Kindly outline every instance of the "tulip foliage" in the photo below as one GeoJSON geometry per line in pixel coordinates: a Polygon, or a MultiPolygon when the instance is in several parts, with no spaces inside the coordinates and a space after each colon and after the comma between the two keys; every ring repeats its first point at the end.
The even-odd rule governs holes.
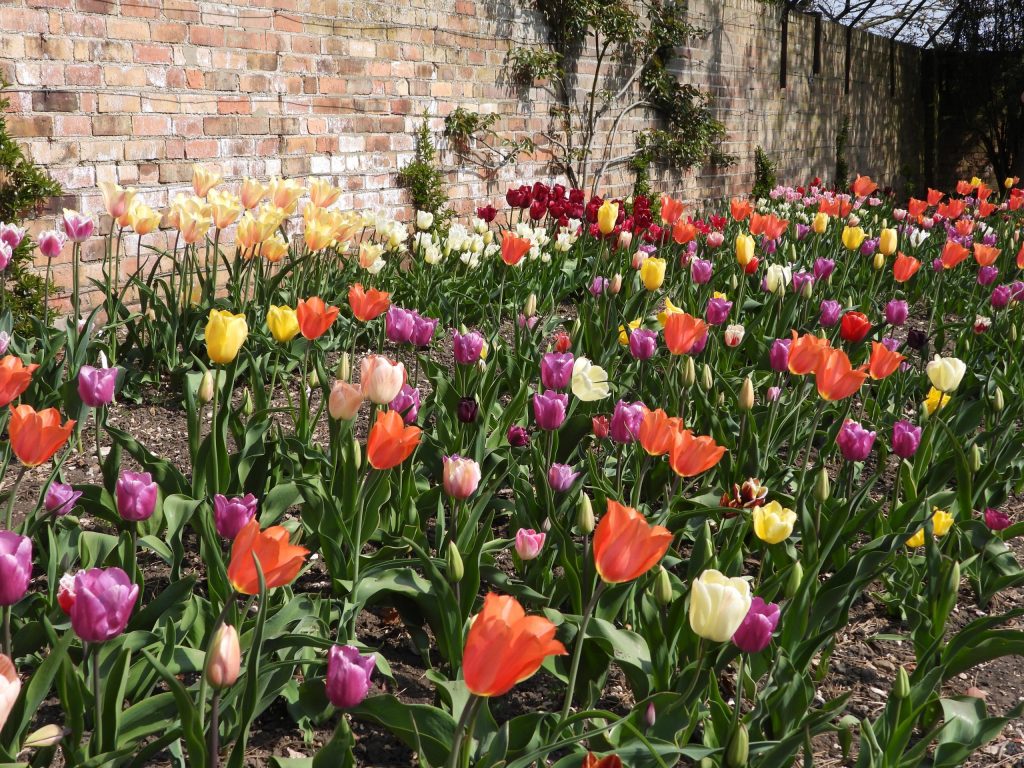
{"type": "MultiPolygon", "coordinates": [[[[418,215],[411,224],[343,209],[329,179],[226,182],[215,169],[197,168],[191,193],[177,196],[161,220],[136,191],[106,184],[101,219],[68,210],[40,249],[67,247],[77,276],[85,243],[102,245],[102,279],[74,285],[68,322],[12,338],[12,316],[0,315],[0,397],[6,496],[0,533],[0,761],[5,764],[246,766],[254,732],[286,712],[308,744],[304,757],[277,755],[278,766],[354,765],[363,748],[351,726],[373,727],[428,766],[781,766],[812,762],[815,736],[836,735],[849,760],[868,766],[960,765],[1022,709],[997,714],[951,688],[960,675],[994,658],[1024,653],[1017,608],[952,623],[955,607],[1005,605],[996,595],[1024,587],[1024,571],[1007,543],[1024,532],[1012,504],[1023,490],[1021,325],[1024,195],[1013,181],[999,192],[976,180],[900,202],[860,176],[849,190],[778,188],[767,198],[696,211],[671,198],[612,200],[544,184],[513,188],[502,205],[483,204],[466,224],[418,215]],[[876,641],[898,657],[884,708],[858,720],[831,672],[853,610],[872,610],[896,628],[876,641]],[[155,396],[157,382],[181,404],[182,458],[162,457],[109,416],[155,396]],[[392,666],[394,648],[372,627],[385,620],[419,659],[431,696],[408,700],[392,666]],[[67,462],[79,453],[95,471],[73,472],[67,462]]],[[[0,239],[19,238],[24,231],[0,224],[0,239]]]]}

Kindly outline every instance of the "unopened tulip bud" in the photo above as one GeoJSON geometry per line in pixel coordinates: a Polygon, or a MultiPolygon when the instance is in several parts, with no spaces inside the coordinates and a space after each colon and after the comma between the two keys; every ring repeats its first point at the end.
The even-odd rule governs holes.
{"type": "Polygon", "coordinates": [[[353,448],[352,452],[353,458],[354,469],[357,473],[361,466],[363,457],[361,445],[357,439],[353,438],[352,442],[353,448]]]}
{"type": "Polygon", "coordinates": [[[981,470],[982,462],[982,456],[980,447],[975,443],[971,448],[969,455],[969,467],[972,472],[976,473],[981,470]]]}
{"type": "Polygon", "coordinates": [[[533,317],[537,311],[537,298],[535,293],[531,293],[528,297],[524,308],[523,313],[527,318],[533,317]]]}
{"type": "Polygon", "coordinates": [[[254,411],[254,403],[252,395],[249,389],[245,388],[243,392],[242,407],[242,413],[246,416],[251,416],[254,411]]]}
{"type": "Polygon", "coordinates": [[[616,273],[609,282],[607,289],[608,293],[615,295],[621,292],[623,280],[621,273],[616,273]]]}
{"type": "Polygon", "coordinates": [[[449,543],[446,555],[447,569],[447,575],[450,582],[455,583],[460,582],[464,575],[464,564],[458,549],[454,541],[449,543]]]}
{"type": "Polygon", "coordinates": [[[718,395],[717,402],[720,407],[725,405],[725,393],[721,391],[718,395]]]}
{"type": "Polygon", "coordinates": [[[909,697],[911,692],[909,676],[905,668],[901,666],[898,671],[895,683],[893,687],[893,695],[900,699],[905,699],[909,697]]]}
{"type": "Polygon", "coordinates": [[[876,270],[880,270],[885,267],[886,260],[884,255],[880,252],[875,252],[873,259],[873,268],[876,270]]]}
{"type": "Polygon", "coordinates": [[[315,369],[310,372],[307,379],[309,388],[314,389],[319,386],[319,378],[317,373],[315,369]]]}
{"type": "Polygon", "coordinates": [[[49,724],[39,729],[30,734],[22,745],[23,749],[40,749],[55,746],[60,743],[69,732],[59,725],[53,724],[49,724]]]}
{"type": "Polygon", "coordinates": [[[800,561],[796,561],[791,568],[785,585],[784,594],[789,599],[793,598],[801,586],[803,578],[803,569],[800,561]]]}
{"type": "Polygon", "coordinates": [[[655,706],[653,701],[649,703],[645,713],[645,720],[648,727],[653,727],[656,722],[656,711],[655,706]]]}
{"type": "Polygon", "coordinates": [[[214,380],[212,371],[208,370],[203,375],[198,390],[197,395],[201,403],[206,404],[212,401],[214,394],[214,380]]]}
{"type": "Polygon", "coordinates": [[[581,493],[577,511],[577,527],[582,534],[586,535],[592,532],[595,527],[595,521],[591,499],[585,493],[581,493]]]}
{"type": "Polygon", "coordinates": [[[205,672],[209,685],[217,690],[232,686],[238,679],[240,672],[240,657],[241,653],[237,631],[233,626],[224,623],[217,631],[208,651],[205,672]]]}
{"type": "Polygon", "coordinates": [[[943,594],[947,594],[954,595],[958,594],[960,588],[961,574],[960,562],[954,561],[953,565],[950,571],[945,590],[944,590],[943,594]]]}
{"type": "Polygon", "coordinates": [[[749,735],[746,727],[743,723],[739,723],[736,730],[733,734],[726,751],[726,756],[725,765],[729,768],[744,768],[747,764],[749,753],[749,735]]]}
{"type": "Polygon", "coordinates": [[[696,373],[694,359],[687,355],[685,362],[683,373],[683,385],[689,387],[694,384],[696,377],[696,373]]]}
{"type": "Polygon", "coordinates": [[[1000,412],[1004,409],[1005,405],[1003,392],[1000,387],[997,387],[994,394],[992,405],[995,411],[1000,412]]]}
{"type": "Polygon", "coordinates": [[[1018,337],[1016,325],[1010,325],[1010,338],[1012,342],[1016,342],[1018,337]]]}
{"type": "Polygon", "coordinates": [[[350,381],[351,375],[351,359],[348,352],[343,352],[340,357],[337,369],[337,378],[342,381],[350,381]]]}
{"type": "Polygon", "coordinates": [[[745,378],[741,388],[738,401],[738,406],[741,410],[746,411],[751,410],[755,403],[755,395],[753,385],[749,376],[745,378]]]}
{"type": "Polygon", "coordinates": [[[702,386],[705,391],[711,391],[713,384],[713,373],[711,367],[705,363],[702,369],[702,386]]]}
{"type": "Polygon", "coordinates": [[[813,491],[813,498],[819,503],[823,503],[829,499],[831,492],[830,481],[827,472],[825,468],[821,468],[815,480],[813,491]]]}
{"type": "Polygon", "coordinates": [[[667,570],[662,566],[657,575],[654,586],[653,594],[655,599],[660,605],[665,606],[669,605],[673,599],[673,591],[671,581],[667,570]]]}

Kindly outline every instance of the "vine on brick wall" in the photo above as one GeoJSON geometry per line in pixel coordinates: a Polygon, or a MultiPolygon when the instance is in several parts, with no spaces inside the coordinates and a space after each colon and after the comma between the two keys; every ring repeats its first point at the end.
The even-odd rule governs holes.
{"type": "Polygon", "coordinates": [[[532,0],[548,24],[551,49],[515,48],[508,53],[507,67],[512,82],[544,88],[554,95],[556,104],[551,111],[558,129],[546,137],[553,148],[555,166],[575,185],[595,189],[607,170],[624,164],[638,174],[637,183],[642,187],[653,163],[680,171],[704,163],[723,166],[736,161],[720,148],[726,129],[713,115],[710,96],[692,85],[680,83],[668,68],[675,48],[705,33],[684,20],[684,6],[667,0],[532,0]],[[615,138],[625,116],[641,108],[654,113],[661,125],[636,133],[633,148],[616,153],[615,138]],[[579,88],[576,80],[582,56],[591,55],[595,68],[589,87],[579,88]],[[605,137],[600,153],[595,146],[597,136],[605,137]]]}
{"type": "Polygon", "coordinates": [[[414,158],[398,172],[398,184],[407,189],[416,210],[429,212],[435,216],[435,226],[441,226],[453,214],[447,206],[449,197],[445,191],[444,175],[436,164],[437,151],[430,131],[428,118],[425,114],[416,135],[414,158]]]}

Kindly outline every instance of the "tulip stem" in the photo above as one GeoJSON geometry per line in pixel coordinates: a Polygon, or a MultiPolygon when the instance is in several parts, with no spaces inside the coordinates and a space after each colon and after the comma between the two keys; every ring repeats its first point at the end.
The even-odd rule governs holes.
{"type": "Polygon", "coordinates": [[[12,606],[4,606],[2,610],[3,620],[3,653],[13,659],[12,652],[11,619],[12,606]]]}
{"type": "Polygon", "coordinates": [[[212,403],[211,402],[212,410],[211,433],[210,437],[211,441],[211,457],[212,479],[211,496],[215,495],[219,489],[219,459],[217,441],[218,428],[217,424],[218,418],[219,392],[220,386],[219,371],[214,364],[213,369],[214,389],[212,403]]]}
{"type": "Polygon", "coordinates": [[[102,744],[100,737],[102,726],[102,705],[100,679],[100,655],[101,645],[97,643],[90,646],[92,666],[92,690],[94,701],[94,731],[91,745],[95,754],[100,753],[102,744]]]}
{"type": "Polygon", "coordinates": [[[12,486],[7,506],[5,519],[6,521],[5,530],[12,530],[14,504],[17,497],[19,488],[26,473],[27,467],[22,465],[12,486]]]}
{"type": "Polygon", "coordinates": [[[471,694],[463,709],[456,727],[449,759],[447,764],[448,768],[456,768],[464,763],[462,752],[464,737],[470,728],[470,724],[475,718],[476,711],[483,698],[471,694]]]}
{"type": "Polygon", "coordinates": [[[604,582],[600,581],[594,590],[581,618],[579,629],[574,646],[566,695],[562,711],[555,730],[556,734],[560,730],[569,717],[578,675],[579,668],[586,631],[604,586],[604,582]]]}
{"type": "Polygon", "coordinates": [[[729,738],[736,732],[740,719],[743,696],[743,679],[746,656],[740,653],[737,669],[735,691],[735,706],[732,719],[732,733],[729,738]]]}
{"type": "Polygon", "coordinates": [[[215,690],[212,697],[210,715],[210,726],[208,736],[208,748],[210,764],[211,768],[219,768],[220,749],[219,736],[220,696],[220,690],[215,690]]]}

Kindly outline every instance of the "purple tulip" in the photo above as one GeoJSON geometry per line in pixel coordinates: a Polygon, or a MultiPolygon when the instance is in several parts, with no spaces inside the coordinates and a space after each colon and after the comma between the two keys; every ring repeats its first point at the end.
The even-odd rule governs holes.
{"type": "Polygon", "coordinates": [[[0,331],[0,355],[6,355],[11,339],[10,334],[5,331],[0,331]]]}
{"type": "Polygon", "coordinates": [[[543,393],[536,393],[533,398],[533,404],[534,416],[538,426],[542,430],[551,431],[559,429],[565,421],[569,395],[546,389],[543,393]]]}
{"type": "Polygon", "coordinates": [[[814,263],[813,267],[813,271],[816,281],[828,280],[833,273],[835,266],[834,260],[826,258],[817,258],[814,263]]]}
{"type": "Polygon", "coordinates": [[[821,301],[819,323],[825,327],[833,327],[839,322],[842,310],[842,305],[837,301],[829,299],[821,301]]]}
{"type": "Polygon", "coordinates": [[[335,707],[344,708],[355,707],[365,699],[370,689],[370,679],[376,665],[374,653],[363,657],[353,645],[332,646],[329,653],[326,681],[326,689],[328,698],[335,707]]]}
{"type": "Polygon", "coordinates": [[[804,239],[810,231],[812,229],[807,225],[798,223],[796,227],[796,238],[798,241],[804,239]]]}
{"type": "Polygon", "coordinates": [[[553,463],[548,472],[547,478],[550,486],[554,491],[561,493],[568,492],[580,474],[579,472],[574,472],[571,466],[565,464],[553,463]]]}
{"type": "Polygon", "coordinates": [[[815,281],[814,275],[804,270],[801,270],[793,274],[792,281],[793,291],[798,294],[803,294],[804,290],[809,286],[812,288],[815,281]]]}
{"type": "Polygon", "coordinates": [[[771,255],[775,253],[777,249],[777,241],[774,239],[767,239],[762,242],[762,249],[766,254],[771,255]]]}
{"type": "Polygon", "coordinates": [[[638,360],[647,360],[654,356],[657,349],[657,333],[649,329],[635,329],[629,335],[629,347],[631,355],[638,360]]]}
{"type": "Polygon", "coordinates": [[[909,312],[908,301],[893,299],[886,304],[884,315],[887,323],[894,326],[901,326],[906,322],[909,312]]]}
{"type": "Polygon", "coordinates": [[[720,325],[727,321],[733,305],[731,301],[715,297],[709,301],[706,310],[706,318],[707,322],[713,325],[720,325]]]}
{"type": "Polygon", "coordinates": [[[638,434],[644,416],[645,408],[643,403],[638,401],[631,403],[621,400],[616,403],[610,425],[610,435],[613,441],[622,444],[629,444],[633,442],[638,434]]]}
{"type": "Polygon", "coordinates": [[[114,399],[114,391],[118,376],[118,367],[106,367],[98,368],[88,365],[81,365],[78,376],[78,393],[80,398],[85,405],[92,408],[97,408],[110,405],[114,399]]]}
{"type": "Polygon", "coordinates": [[[772,370],[783,373],[788,371],[790,348],[792,342],[791,339],[780,339],[775,339],[769,351],[769,360],[772,370]]]}
{"type": "Polygon", "coordinates": [[[939,272],[943,271],[944,267],[941,258],[935,258],[932,263],[932,267],[934,272],[939,272]]]}
{"type": "Polygon", "coordinates": [[[997,241],[997,236],[993,231],[983,236],[982,240],[982,244],[988,246],[994,246],[997,241]]]}
{"type": "Polygon", "coordinates": [[[478,417],[479,406],[474,398],[465,397],[460,399],[457,405],[456,415],[459,422],[466,424],[474,423],[478,417]]]}
{"type": "Polygon", "coordinates": [[[710,260],[696,258],[691,261],[690,266],[691,278],[694,283],[702,285],[707,283],[711,280],[713,273],[713,266],[710,260]]]}
{"type": "Polygon", "coordinates": [[[843,457],[848,461],[864,461],[870,453],[876,437],[876,432],[866,430],[862,425],[848,418],[842,426],[836,438],[837,444],[843,457]]]}
{"type": "Polygon", "coordinates": [[[901,345],[899,341],[892,337],[883,337],[881,340],[882,345],[890,352],[895,352],[899,351],[901,345]]]}
{"type": "Polygon", "coordinates": [[[420,393],[418,389],[413,387],[407,383],[404,384],[396,397],[390,402],[389,407],[403,415],[403,420],[406,425],[413,424],[416,420],[421,402],[420,393]]]}
{"type": "Polygon", "coordinates": [[[992,292],[990,301],[991,305],[994,309],[1001,309],[1006,307],[1009,303],[1011,296],[1011,289],[1009,285],[1004,284],[995,287],[992,292]]]}
{"type": "Polygon", "coordinates": [[[546,390],[561,390],[570,386],[575,358],[571,353],[563,353],[553,352],[543,355],[540,365],[541,382],[546,390]]]}
{"type": "Polygon", "coordinates": [[[429,346],[438,323],[438,319],[425,317],[421,316],[417,313],[415,317],[412,334],[410,340],[413,345],[419,347],[425,347],[429,346]]]}
{"type": "Polygon", "coordinates": [[[88,643],[101,643],[121,635],[125,629],[139,594],[139,586],[133,583],[122,569],[114,567],[106,569],[97,568],[78,572],[73,579],[72,594],[68,596],[71,602],[69,612],[73,629],[80,639],[88,643]]]}
{"type": "Polygon", "coordinates": [[[908,459],[916,453],[921,442],[922,429],[905,420],[899,420],[893,425],[892,446],[893,453],[904,459],[908,459]]]}
{"type": "Polygon", "coordinates": [[[138,522],[150,518],[154,513],[157,501],[158,487],[149,472],[138,473],[126,470],[122,472],[117,481],[115,491],[117,510],[122,519],[131,522],[138,522]]]}
{"type": "Polygon", "coordinates": [[[773,386],[768,388],[766,395],[768,401],[771,402],[777,401],[781,395],[781,388],[777,386],[773,386]]]}
{"type": "Polygon", "coordinates": [[[694,343],[694,344],[689,353],[690,356],[695,356],[703,352],[706,347],[709,336],[708,330],[694,343]]]}
{"type": "Polygon", "coordinates": [[[77,501],[82,495],[82,491],[75,491],[71,485],[61,483],[54,480],[48,487],[44,496],[44,509],[49,513],[61,517],[71,513],[77,501]]]}
{"type": "Polygon", "coordinates": [[[982,286],[987,286],[993,283],[998,276],[998,269],[994,266],[990,265],[979,268],[977,279],[977,283],[982,286]]]}
{"type": "Polygon", "coordinates": [[[589,288],[590,293],[595,297],[598,297],[604,294],[607,288],[608,282],[609,282],[607,278],[600,276],[596,276],[591,284],[589,288]]]}
{"type": "Polygon", "coordinates": [[[862,255],[867,256],[873,255],[877,248],[879,242],[877,238],[869,238],[864,241],[861,246],[860,251],[862,255]]]}
{"type": "Polygon", "coordinates": [[[1014,281],[1010,286],[1010,301],[1020,301],[1024,296],[1024,282],[1020,281],[1014,281]]]}
{"type": "Polygon", "coordinates": [[[754,596],[747,614],[733,635],[732,642],[742,651],[749,654],[759,653],[770,644],[772,634],[778,625],[780,617],[780,608],[777,604],[771,603],[766,604],[760,596],[754,596]]]}
{"type": "Polygon", "coordinates": [[[12,606],[21,600],[27,592],[32,572],[32,542],[29,538],[7,531],[0,531],[0,606],[12,606]]]}
{"type": "Polygon", "coordinates": [[[530,436],[528,431],[525,427],[518,425],[513,425],[509,427],[507,434],[507,439],[510,445],[515,448],[522,448],[528,446],[530,442],[530,436]]]}
{"type": "Polygon", "coordinates": [[[243,497],[229,498],[221,494],[215,494],[214,499],[214,519],[217,532],[222,538],[233,541],[245,525],[255,517],[258,504],[257,498],[250,493],[243,497]]]}
{"type": "Polygon", "coordinates": [[[393,342],[403,344],[411,342],[415,320],[415,313],[391,304],[387,311],[385,319],[385,332],[388,339],[393,342]]]}
{"type": "Polygon", "coordinates": [[[1003,511],[992,508],[986,508],[983,515],[985,524],[993,531],[997,532],[1004,530],[1010,526],[1012,521],[1009,515],[1003,511]]]}
{"type": "Polygon", "coordinates": [[[519,313],[517,320],[518,326],[524,329],[533,330],[540,319],[536,316],[526,317],[524,313],[519,313]]]}
{"type": "Polygon", "coordinates": [[[464,335],[455,330],[453,334],[453,351],[456,362],[462,365],[472,365],[477,363],[481,358],[485,340],[482,334],[476,331],[471,331],[464,335]]]}

